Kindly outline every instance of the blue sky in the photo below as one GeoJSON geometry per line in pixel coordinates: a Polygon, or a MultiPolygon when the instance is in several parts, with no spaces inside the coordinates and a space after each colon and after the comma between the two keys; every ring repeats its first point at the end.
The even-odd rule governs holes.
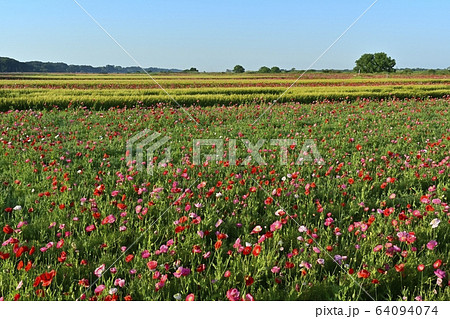
{"type": "MultiPolygon", "coordinates": [[[[173,68],[188,68],[193,66],[202,71],[223,71],[239,63],[249,70],[255,70],[263,65],[302,69],[308,67],[374,0],[341,0],[293,1],[237,0],[216,1],[190,0],[145,0],[130,1],[78,0],[116,39],[145,67],[153,66],[173,68]]],[[[88,64],[96,66],[110,64],[128,66],[136,64],[71,0],[0,0],[0,56],[12,57],[21,61],[39,60],[75,64],[88,64]]],[[[397,67],[450,68],[450,23],[448,17],[450,10],[450,0],[380,0],[313,68],[353,68],[355,60],[363,53],[384,51],[397,60],[397,67]]]]}

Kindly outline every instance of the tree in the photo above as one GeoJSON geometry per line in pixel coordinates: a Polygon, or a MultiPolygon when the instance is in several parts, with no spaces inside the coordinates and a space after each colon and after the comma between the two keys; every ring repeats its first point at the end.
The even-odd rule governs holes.
{"type": "Polygon", "coordinates": [[[234,73],[243,73],[245,72],[245,68],[240,65],[236,65],[233,70],[234,73]]]}
{"type": "Polygon", "coordinates": [[[192,67],[188,70],[191,72],[199,72],[197,68],[193,67],[192,67]]]}
{"type": "Polygon", "coordinates": [[[271,69],[266,66],[262,66],[259,70],[258,72],[261,73],[270,73],[271,71],[271,69]]]}
{"type": "Polygon", "coordinates": [[[356,65],[353,71],[366,73],[389,72],[395,72],[394,67],[396,65],[396,61],[390,57],[389,58],[385,52],[379,52],[381,53],[369,54],[364,54],[356,61],[356,65]]]}
{"type": "Polygon", "coordinates": [[[271,73],[281,73],[281,69],[278,67],[276,66],[274,66],[270,69],[271,73]]]}

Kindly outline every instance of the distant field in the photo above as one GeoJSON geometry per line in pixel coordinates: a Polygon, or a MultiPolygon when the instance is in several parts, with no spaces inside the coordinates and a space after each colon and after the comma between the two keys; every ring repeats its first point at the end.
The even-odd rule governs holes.
{"type": "MultiPolygon", "coordinates": [[[[375,99],[390,98],[411,98],[442,97],[450,94],[450,76],[432,76],[416,75],[412,76],[396,75],[361,76],[351,74],[306,74],[285,94],[279,98],[282,93],[297,79],[300,74],[289,74],[276,75],[246,74],[242,75],[226,74],[185,74],[153,75],[154,79],[179,103],[186,106],[195,105],[207,106],[220,105],[231,105],[256,102],[270,102],[276,99],[280,102],[297,102],[308,103],[316,101],[367,98],[375,99]]],[[[0,78],[0,110],[39,108],[56,106],[61,107],[81,105],[97,109],[106,109],[112,107],[132,106],[137,104],[150,106],[159,103],[175,104],[173,100],[150,78],[146,74],[128,75],[97,75],[53,74],[49,75],[35,74],[2,74],[0,78]]]]}

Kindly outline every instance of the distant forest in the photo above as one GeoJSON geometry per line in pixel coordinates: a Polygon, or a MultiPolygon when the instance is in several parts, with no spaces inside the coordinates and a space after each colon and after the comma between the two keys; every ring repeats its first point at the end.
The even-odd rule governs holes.
{"type": "MultiPolygon", "coordinates": [[[[35,73],[101,73],[105,74],[110,73],[143,73],[143,70],[137,66],[126,67],[111,65],[96,67],[89,65],[71,65],[61,62],[43,62],[39,61],[21,62],[11,58],[5,57],[0,57],[0,73],[25,73],[23,72],[35,73]]],[[[227,69],[225,73],[284,73],[293,72],[297,73],[305,71],[293,68],[289,70],[281,69],[276,66],[269,68],[265,66],[261,67],[258,71],[245,70],[242,66],[238,65],[233,70],[227,69]]],[[[446,69],[407,68],[401,68],[395,69],[395,72],[404,74],[417,73],[442,75],[446,75],[450,74],[450,67],[446,69]]],[[[200,73],[195,67],[183,70],[171,68],[172,69],[153,67],[149,67],[144,70],[150,73],[177,73],[181,72],[186,73],[200,73]]],[[[311,69],[307,73],[321,72],[322,73],[331,73],[354,72],[354,70],[346,69],[342,70],[336,69],[323,69],[319,70],[311,69]]]]}
{"type": "MultiPolygon", "coordinates": [[[[52,73],[139,73],[143,72],[141,68],[136,66],[125,67],[110,65],[95,67],[88,65],[70,65],[60,62],[56,63],[52,62],[44,62],[38,61],[22,62],[6,57],[0,57],[0,72],[10,73],[15,72],[52,73]]],[[[168,69],[152,67],[144,69],[148,72],[180,72],[183,70],[173,69],[168,69]]]]}

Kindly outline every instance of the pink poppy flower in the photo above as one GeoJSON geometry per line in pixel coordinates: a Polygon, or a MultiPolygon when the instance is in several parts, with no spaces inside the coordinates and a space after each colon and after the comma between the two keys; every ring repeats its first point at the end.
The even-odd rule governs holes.
{"type": "Polygon", "coordinates": [[[124,287],[125,283],[125,280],[120,278],[116,278],[118,279],[115,279],[114,284],[115,286],[124,287]]]}
{"type": "Polygon", "coordinates": [[[56,246],[59,250],[62,246],[63,248],[64,242],[64,240],[62,239],[59,241],[58,242],[56,246]]]}
{"type": "Polygon", "coordinates": [[[258,232],[262,231],[262,227],[260,225],[256,225],[258,226],[255,226],[251,232],[251,234],[260,233],[258,232]]]}
{"type": "Polygon", "coordinates": [[[190,270],[189,268],[185,268],[180,266],[173,274],[176,278],[180,278],[182,276],[186,276],[190,274],[190,270]]]}
{"type": "Polygon", "coordinates": [[[141,212],[142,208],[142,206],[141,205],[137,205],[135,208],[136,215],[137,214],[139,214],[141,212]]]}
{"type": "Polygon", "coordinates": [[[240,293],[238,289],[234,288],[227,290],[226,297],[231,301],[239,301],[239,297],[240,293]]]}
{"type": "Polygon", "coordinates": [[[98,277],[101,277],[102,274],[105,270],[105,264],[103,264],[94,270],[94,274],[98,277]]]}
{"type": "Polygon", "coordinates": [[[244,301],[255,301],[254,297],[249,293],[247,293],[244,298],[244,301]]]}
{"type": "Polygon", "coordinates": [[[90,232],[96,229],[95,225],[89,225],[91,226],[87,226],[86,229],[87,232],[90,232]]]}
{"type": "Polygon", "coordinates": [[[374,247],[373,250],[375,252],[381,251],[380,250],[384,247],[382,245],[378,245],[374,247]]]}
{"type": "Polygon", "coordinates": [[[436,269],[434,272],[434,273],[438,278],[443,279],[447,276],[446,275],[445,271],[444,271],[440,269],[436,269]]]}
{"type": "Polygon", "coordinates": [[[437,245],[438,243],[434,240],[432,240],[428,242],[426,246],[429,250],[433,250],[437,245]]]}
{"type": "Polygon", "coordinates": [[[101,224],[103,225],[107,224],[111,224],[115,222],[116,220],[115,216],[111,214],[112,215],[109,215],[102,220],[101,224]]]}
{"type": "Polygon", "coordinates": [[[281,221],[278,220],[274,222],[270,227],[270,231],[272,232],[276,230],[278,230],[282,228],[282,224],[281,221]]]}
{"type": "Polygon", "coordinates": [[[105,289],[105,285],[100,285],[96,287],[94,292],[95,292],[96,295],[98,295],[105,289]]]}

